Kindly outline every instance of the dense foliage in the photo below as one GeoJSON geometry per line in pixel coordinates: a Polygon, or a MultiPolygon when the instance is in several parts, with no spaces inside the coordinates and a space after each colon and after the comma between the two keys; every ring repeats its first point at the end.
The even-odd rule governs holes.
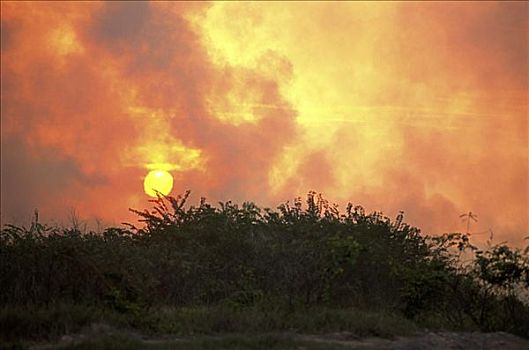
{"type": "Polygon", "coordinates": [[[470,243],[468,235],[456,233],[435,237],[422,236],[418,229],[404,223],[402,212],[394,221],[377,212],[366,214],[362,207],[349,205],[344,214],[315,192],[309,192],[305,206],[300,199],[280,205],[277,210],[261,209],[250,202],[239,206],[228,201],[215,208],[202,199],[198,206],[186,206],[189,191],[182,197],[158,197],[152,210],[134,211],[139,217],[143,227],[109,228],[99,233],[82,231],[76,227],[64,229],[42,225],[36,220],[30,228],[8,225],[2,228],[0,244],[0,303],[2,307],[66,303],[98,306],[124,313],[140,314],[146,310],[159,307],[211,307],[222,305],[237,309],[257,307],[263,310],[280,309],[289,312],[308,307],[356,308],[370,310],[384,310],[403,315],[409,319],[460,329],[502,330],[529,336],[529,306],[521,300],[529,285],[529,252],[502,245],[492,247],[487,251],[478,251],[470,243]],[[473,255],[472,262],[463,265],[459,258],[464,253],[473,255]]]}

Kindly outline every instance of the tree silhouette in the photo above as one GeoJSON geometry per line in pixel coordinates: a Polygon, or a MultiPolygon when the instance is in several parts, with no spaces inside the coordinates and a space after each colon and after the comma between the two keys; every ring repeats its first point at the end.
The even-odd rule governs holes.
{"type": "Polygon", "coordinates": [[[462,222],[465,222],[465,220],[467,224],[466,233],[467,235],[471,233],[469,232],[470,226],[471,219],[472,220],[476,222],[477,222],[477,218],[478,216],[470,211],[467,213],[462,214],[458,217],[462,218],[462,222]]]}

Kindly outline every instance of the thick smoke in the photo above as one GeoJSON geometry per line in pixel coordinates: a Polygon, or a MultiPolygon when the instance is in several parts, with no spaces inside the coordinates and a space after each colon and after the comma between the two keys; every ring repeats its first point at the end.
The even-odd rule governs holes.
{"type": "Polygon", "coordinates": [[[175,176],[175,194],[190,189],[213,200],[252,200],[269,207],[314,189],[343,205],[347,200],[392,215],[403,209],[409,221],[430,233],[465,229],[458,216],[470,210],[480,216],[471,232],[494,230],[497,239],[519,244],[528,229],[528,3],[309,3],[305,4],[117,2],[99,3],[26,3],[2,2],[2,111],[2,221],[24,221],[36,207],[48,218],[59,218],[73,206],[85,217],[99,217],[112,224],[135,219],[125,209],[149,206],[141,182],[149,169],[163,165],[175,176]]]}

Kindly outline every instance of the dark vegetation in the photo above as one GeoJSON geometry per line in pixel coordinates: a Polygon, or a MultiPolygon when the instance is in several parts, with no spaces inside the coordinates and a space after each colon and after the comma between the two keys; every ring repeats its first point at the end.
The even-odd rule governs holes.
{"type": "Polygon", "coordinates": [[[300,199],[280,205],[277,210],[261,209],[249,202],[240,206],[227,202],[215,207],[202,200],[198,206],[185,206],[188,193],[178,197],[158,197],[152,210],[136,211],[143,227],[109,228],[99,233],[83,231],[76,226],[69,228],[48,227],[36,221],[28,228],[7,225],[2,228],[0,244],[0,340],[14,342],[24,339],[47,339],[78,331],[94,322],[104,322],[149,333],[186,335],[225,332],[266,332],[289,331],[311,333],[349,331],[360,336],[387,336],[410,333],[423,328],[458,330],[503,331],[529,337],[529,308],[526,297],[529,284],[529,250],[514,249],[502,244],[481,252],[472,245],[467,234],[455,233],[434,237],[423,236],[418,229],[404,223],[402,213],[392,220],[377,212],[367,214],[362,207],[349,205],[344,213],[315,193],[309,192],[305,206],[300,199]],[[471,257],[467,263],[462,263],[461,255],[471,257]]]}

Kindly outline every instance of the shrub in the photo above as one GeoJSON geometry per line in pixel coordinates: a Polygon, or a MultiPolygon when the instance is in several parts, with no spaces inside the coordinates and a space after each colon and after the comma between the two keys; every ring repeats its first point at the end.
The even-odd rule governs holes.
{"type": "Polygon", "coordinates": [[[393,220],[377,212],[366,214],[362,207],[349,204],[344,214],[315,192],[309,192],[304,206],[300,198],[280,205],[276,210],[262,209],[251,203],[236,204],[225,202],[216,207],[202,199],[197,206],[187,206],[188,192],[175,198],[158,196],[150,210],[131,210],[139,216],[142,227],[108,228],[101,233],[81,232],[78,227],[61,229],[40,224],[36,219],[30,228],[7,225],[0,232],[0,306],[52,305],[58,303],[90,305],[133,316],[138,320],[151,308],[170,307],[179,308],[225,306],[238,310],[256,307],[264,310],[269,305],[288,313],[309,307],[354,308],[400,314],[415,320],[436,318],[449,327],[475,327],[486,330],[505,330],[527,335],[529,307],[518,299],[518,289],[528,287],[528,251],[514,250],[504,245],[493,247],[488,251],[477,251],[470,243],[468,235],[453,233],[437,237],[423,236],[419,229],[404,223],[402,212],[393,220]],[[457,258],[464,251],[475,252],[473,264],[462,266],[457,258]]]}

